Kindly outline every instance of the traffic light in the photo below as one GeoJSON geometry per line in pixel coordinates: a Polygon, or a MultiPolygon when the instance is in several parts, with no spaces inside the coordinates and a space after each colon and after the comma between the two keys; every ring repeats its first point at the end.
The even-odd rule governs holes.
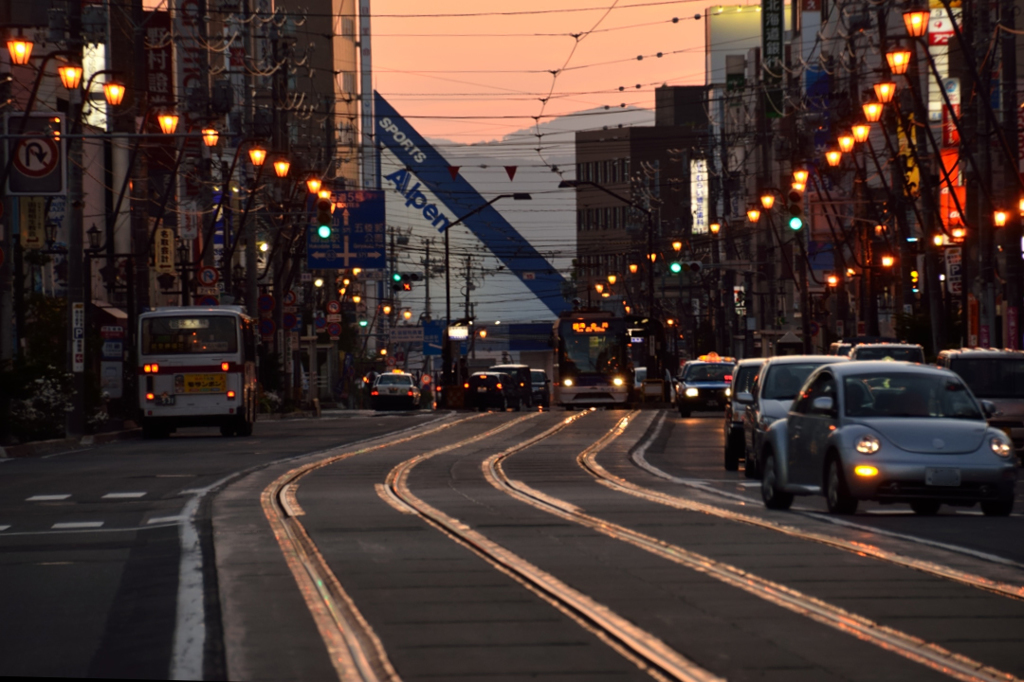
{"type": "Polygon", "coordinates": [[[369,323],[367,319],[364,317],[360,317],[358,321],[358,325],[362,328],[363,328],[367,327],[369,323]]]}
{"type": "Polygon", "coordinates": [[[411,291],[412,287],[411,283],[412,279],[411,275],[398,273],[397,272],[392,274],[391,278],[392,280],[392,289],[394,292],[407,291],[411,291]]]}
{"type": "Polygon", "coordinates": [[[322,239],[330,239],[332,232],[332,211],[333,205],[330,197],[321,197],[317,199],[316,207],[317,209],[317,234],[322,239]]]}
{"type": "Polygon", "coordinates": [[[670,271],[674,274],[679,274],[682,270],[682,264],[678,262],[672,262],[669,266],[670,271]]]}
{"type": "Polygon", "coordinates": [[[910,275],[912,289],[911,289],[913,293],[920,293],[919,283],[920,277],[919,271],[915,270],[911,270],[910,275]]]}
{"type": "Polygon", "coordinates": [[[789,228],[794,231],[800,231],[804,225],[803,208],[803,203],[802,192],[792,188],[788,195],[788,204],[787,208],[790,216],[787,223],[789,228]]]}
{"type": "Polygon", "coordinates": [[[692,261],[688,263],[689,272],[698,273],[702,270],[702,263],[698,261],[692,261]]]}

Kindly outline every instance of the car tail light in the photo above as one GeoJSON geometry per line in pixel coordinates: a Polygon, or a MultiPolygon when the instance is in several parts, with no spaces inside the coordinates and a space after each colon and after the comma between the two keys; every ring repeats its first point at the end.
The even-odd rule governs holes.
{"type": "Polygon", "coordinates": [[[221,365],[221,370],[225,372],[229,371],[230,367],[230,363],[228,362],[222,362],[221,365]]]}
{"type": "Polygon", "coordinates": [[[231,390],[227,391],[227,398],[229,399],[233,399],[237,396],[236,395],[235,391],[229,391],[231,390]]]}
{"type": "Polygon", "coordinates": [[[410,391],[407,391],[407,396],[408,396],[412,397],[414,395],[412,390],[408,390],[410,391]]]}
{"type": "Polygon", "coordinates": [[[471,386],[470,385],[469,383],[465,383],[464,386],[465,389],[467,389],[471,386]]]}
{"type": "Polygon", "coordinates": [[[501,390],[503,387],[501,383],[497,383],[496,386],[497,389],[501,390]]]}
{"type": "Polygon", "coordinates": [[[146,399],[147,401],[151,401],[155,400],[155,394],[153,393],[147,393],[146,395],[146,399]]]}
{"type": "Polygon", "coordinates": [[[732,375],[725,375],[724,377],[724,381],[727,383],[731,383],[732,379],[733,379],[732,375]]]}
{"type": "Polygon", "coordinates": [[[376,396],[379,394],[377,390],[372,390],[371,392],[371,396],[376,396]]]}

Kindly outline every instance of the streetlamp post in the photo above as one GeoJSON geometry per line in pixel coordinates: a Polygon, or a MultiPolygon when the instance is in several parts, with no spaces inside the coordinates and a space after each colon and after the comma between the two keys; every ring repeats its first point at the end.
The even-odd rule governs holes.
{"type": "Polygon", "coordinates": [[[446,315],[445,328],[442,335],[442,349],[443,381],[445,392],[445,400],[447,405],[447,391],[453,385],[452,378],[452,360],[448,328],[451,324],[450,265],[450,252],[449,233],[452,227],[464,222],[468,218],[484,210],[498,201],[505,198],[511,198],[515,200],[531,200],[532,196],[528,193],[500,194],[484,204],[474,209],[447,225],[444,230],[444,254],[446,315]]]}

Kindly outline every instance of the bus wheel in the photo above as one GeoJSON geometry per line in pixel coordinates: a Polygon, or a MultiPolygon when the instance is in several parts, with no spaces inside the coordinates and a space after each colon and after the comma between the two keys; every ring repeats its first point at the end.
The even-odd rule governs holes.
{"type": "Polygon", "coordinates": [[[235,436],[248,437],[252,435],[254,426],[253,422],[245,417],[241,417],[234,430],[235,436]]]}
{"type": "Polygon", "coordinates": [[[230,437],[235,435],[236,431],[235,424],[231,423],[225,423],[220,426],[220,432],[222,436],[226,437],[230,437]]]}
{"type": "Polygon", "coordinates": [[[151,421],[143,419],[142,428],[142,435],[145,440],[152,440],[170,437],[170,430],[166,428],[162,428],[151,421]]]}

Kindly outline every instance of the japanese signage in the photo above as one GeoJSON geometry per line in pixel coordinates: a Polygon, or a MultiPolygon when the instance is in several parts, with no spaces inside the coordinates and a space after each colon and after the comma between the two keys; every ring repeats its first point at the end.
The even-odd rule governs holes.
{"type": "Polygon", "coordinates": [[[961,294],[962,280],[962,249],[959,247],[949,247],[945,249],[946,272],[947,288],[950,293],[956,295],[961,294]]]}
{"type": "Polygon", "coordinates": [[[942,107],[942,143],[944,147],[954,147],[960,144],[960,136],[959,131],[954,121],[959,119],[961,102],[960,82],[958,78],[948,78],[943,81],[943,86],[949,99],[950,105],[942,107]]]}
{"type": "Polygon", "coordinates": [[[42,197],[21,197],[20,202],[20,216],[21,246],[27,250],[39,250],[46,246],[45,216],[46,200],[42,197]]]}
{"type": "Polygon", "coordinates": [[[695,159],[690,161],[690,183],[692,226],[692,235],[702,235],[709,233],[708,206],[708,178],[707,159],[695,159]]]}
{"type": "Polygon", "coordinates": [[[781,117],[783,113],[783,95],[782,86],[783,64],[784,0],[762,0],[761,6],[762,30],[762,61],[766,100],[765,105],[766,115],[771,118],[781,117]]]}
{"type": "Polygon", "coordinates": [[[174,240],[174,233],[172,229],[168,228],[161,228],[156,231],[154,243],[154,262],[155,270],[160,273],[168,273],[173,274],[175,269],[174,240]]]}
{"type": "Polygon", "coordinates": [[[174,98],[173,43],[170,32],[170,17],[166,11],[146,12],[145,27],[145,62],[147,90],[150,104],[154,106],[174,106],[174,98]]]}
{"type": "Polygon", "coordinates": [[[84,371],[85,332],[85,302],[72,302],[72,324],[71,328],[72,338],[72,371],[75,373],[80,373],[84,371]]]}

